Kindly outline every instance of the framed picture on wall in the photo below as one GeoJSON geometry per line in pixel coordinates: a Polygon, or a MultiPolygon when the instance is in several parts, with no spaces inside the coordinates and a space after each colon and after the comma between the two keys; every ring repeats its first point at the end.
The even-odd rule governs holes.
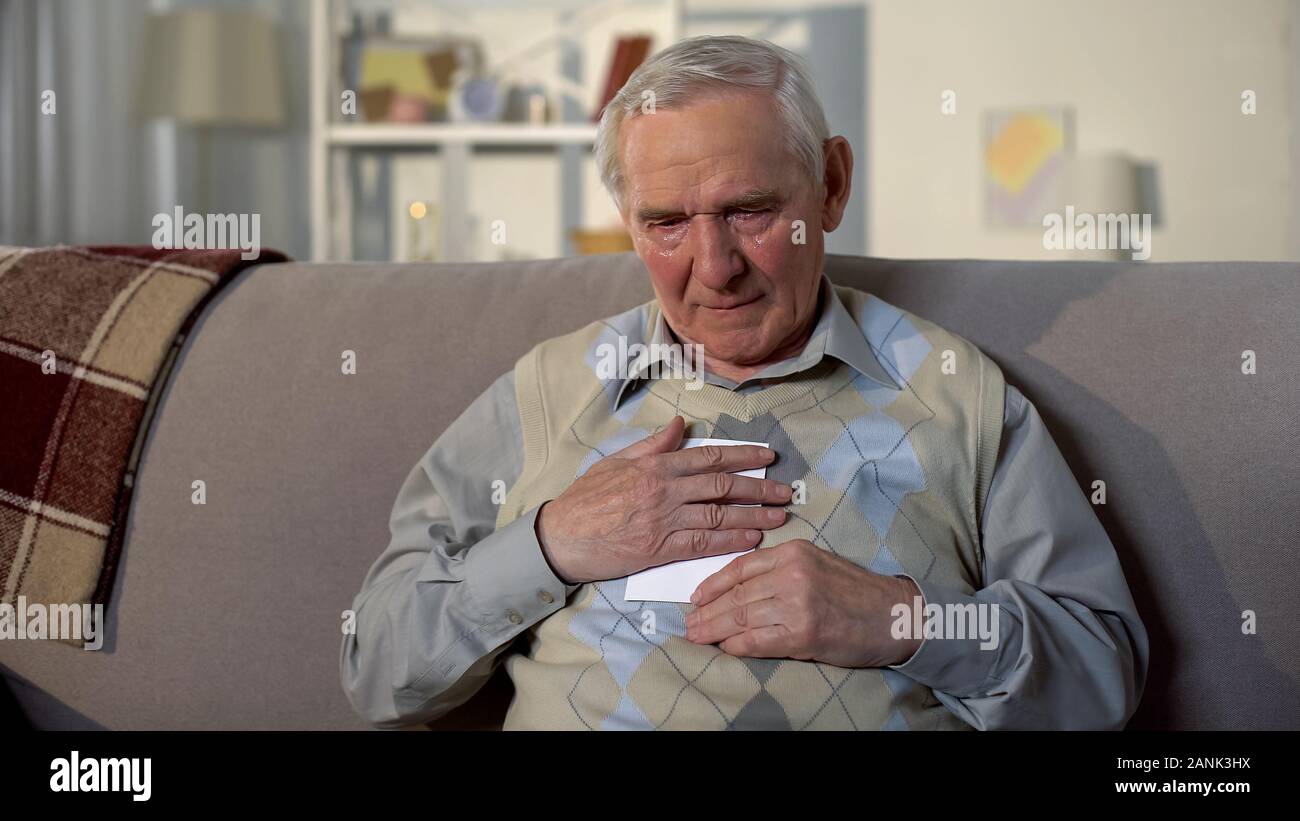
{"type": "Polygon", "coordinates": [[[983,116],[982,167],[985,223],[990,227],[1019,228],[1041,228],[1042,215],[1056,207],[1067,159],[1074,151],[1074,117],[1071,109],[1065,106],[987,110],[983,116]]]}

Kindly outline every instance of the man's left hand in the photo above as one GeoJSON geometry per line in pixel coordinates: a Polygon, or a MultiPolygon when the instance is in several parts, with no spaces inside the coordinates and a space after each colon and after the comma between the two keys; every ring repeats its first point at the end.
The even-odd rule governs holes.
{"type": "Polygon", "coordinates": [[[889,666],[909,660],[921,643],[921,639],[893,639],[891,609],[901,602],[912,608],[921,591],[911,579],[875,574],[804,540],[793,540],[770,548],[756,550],[736,559],[701,583],[691,601],[698,606],[687,618],[687,639],[698,644],[717,644],[729,655],[818,661],[846,668],[889,666]]]}

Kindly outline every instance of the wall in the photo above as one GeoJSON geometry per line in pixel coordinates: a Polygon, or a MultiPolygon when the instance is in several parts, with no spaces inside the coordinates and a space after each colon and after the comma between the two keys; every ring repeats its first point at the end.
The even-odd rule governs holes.
{"type": "Polygon", "coordinates": [[[1157,167],[1163,225],[1155,230],[1152,261],[1203,259],[1285,259],[1293,256],[1293,150],[1290,143],[1291,101],[1296,98],[1290,27],[1294,25],[1296,4],[1287,0],[1178,0],[1061,2],[1038,0],[941,1],[937,0],[874,0],[870,6],[868,242],[871,255],[895,257],[1049,258],[1060,254],[1041,249],[1041,230],[997,231],[984,228],[981,210],[981,113],[991,107],[1068,103],[1076,107],[1076,147],[1081,153],[1122,149],[1157,167]],[[940,95],[945,88],[957,91],[957,115],[940,114],[940,95]],[[1257,92],[1257,114],[1247,117],[1240,112],[1243,88],[1257,92]]]}
{"type": "MultiPolygon", "coordinates": [[[[868,252],[878,256],[1044,258],[1040,231],[986,230],[981,211],[980,115],[987,108],[1069,102],[1076,107],[1078,149],[1087,152],[1124,149],[1157,167],[1163,223],[1156,231],[1153,259],[1300,259],[1300,185],[1294,184],[1300,145],[1300,0],[1149,0],[1140,4],[1110,0],[869,0],[866,24],[866,139],[852,137],[866,183],[858,187],[868,252]],[[959,93],[956,116],[941,115],[938,95],[948,87],[959,93]],[[1258,114],[1240,114],[1240,93],[1248,87],[1257,93],[1258,114]]],[[[139,17],[148,10],[188,5],[204,0],[119,0],[88,4],[51,2],[59,47],[52,69],[61,97],[51,156],[10,162],[3,188],[0,239],[9,242],[149,242],[151,214],[194,199],[194,149],[190,131],[162,123],[144,129],[133,119],[131,103],[139,17]]],[[[306,117],[308,4],[302,0],[220,0],[221,5],[257,7],[281,23],[289,127],[275,131],[220,129],[212,141],[212,209],[261,211],[263,242],[305,259],[309,254],[306,117]]],[[[546,203],[557,201],[558,180],[535,168],[540,158],[527,156],[512,173],[505,158],[486,160],[480,177],[501,195],[483,194],[477,208],[523,223],[520,250],[540,256],[559,254],[557,221],[518,210],[520,190],[535,190],[546,203]]],[[[690,11],[715,10],[687,26],[688,35],[720,30],[760,34],[797,49],[809,32],[800,12],[808,7],[844,7],[853,3],[791,4],[774,0],[692,0],[690,11]]],[[[588,225],[606,221],[615,215],[588,161],[583,168],[582,216],[588,225]]],[[[604,71],[609,31],[597,26],[585,55],[584,84],[594,88],[604,71]]],[[[33,148],[41,139],[18,140],[4,127],[33,126],[11,118],[0,126],[7,149],[33,148]]],[[[823,62],[861,67],[861,54],[834,55],[823,62]]],[[[19,89],[11,71],[0,91],[27,94],[40,77],[19,89]]],[[[643,25],[662,25],[652,2],[643,25]]],[[[23,0],[0,0],[0,9],[27,8],[23,0]]],[[[518,32],[535,22],[512,11],[518,32]]]]}

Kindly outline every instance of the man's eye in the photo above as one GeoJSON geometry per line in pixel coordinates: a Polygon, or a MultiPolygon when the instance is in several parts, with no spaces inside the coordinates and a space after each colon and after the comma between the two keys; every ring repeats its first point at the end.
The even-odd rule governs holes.
{"type": "Polygon", "coordinates": [[[766,214],[768,209],[736,209],[731,212],[732,216],[737,216],[741,218],[750,218],[761,215],[766,214]]]}
{"type": "Polygon", "coordinates": [[[670,219],[658,221],[651,224],[651,228],[671,228],[680,224],[682,220],[679,218],[674,218],[670,219]]]}

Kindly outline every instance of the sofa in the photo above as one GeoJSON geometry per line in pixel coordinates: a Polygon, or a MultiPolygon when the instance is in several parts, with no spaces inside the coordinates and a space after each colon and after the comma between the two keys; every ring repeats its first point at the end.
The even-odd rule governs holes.
{"type": "MultiPolygon", "coordinates": [[[[627,253],[545,261],[462,264],[266,264],[245,271],[204,310],[163,389],[145,445],[102,651],[86,652],[59,642],[0,641],[0,673],[27,723],[48,729],[364,729],[339,685],[341,622],[368,568],[388,542],[387,519],[398,488],[415,462],[465,406],[534,343],[639,303],[652,295],[640,260],[627,253]],[[207,504],[190,503],[195,479],[206,482],[207,504]],[[355,351],[356,373],[342,373],[343,352],[355,351]]],[[[825,267],[832,280],[868,291],[963,335],[989,354],[1036,405],[1086,494],[1106,493],[1095,509],[1114,543],[1152,640],[1145,695],[1129,729],[1300,729],[1300,626],[1295,585],[1300,581],[1300,402],[1300,265],[1275,263],[1122,263],[893,260],[830,255],[825,267]],[[1255,373],[1243,373],[1243,351],[1254,351],[1255,373]]],[[[512,691],[500,673],[473,700],[430,725],[431,729],[497,727],[512,691]]]]}

